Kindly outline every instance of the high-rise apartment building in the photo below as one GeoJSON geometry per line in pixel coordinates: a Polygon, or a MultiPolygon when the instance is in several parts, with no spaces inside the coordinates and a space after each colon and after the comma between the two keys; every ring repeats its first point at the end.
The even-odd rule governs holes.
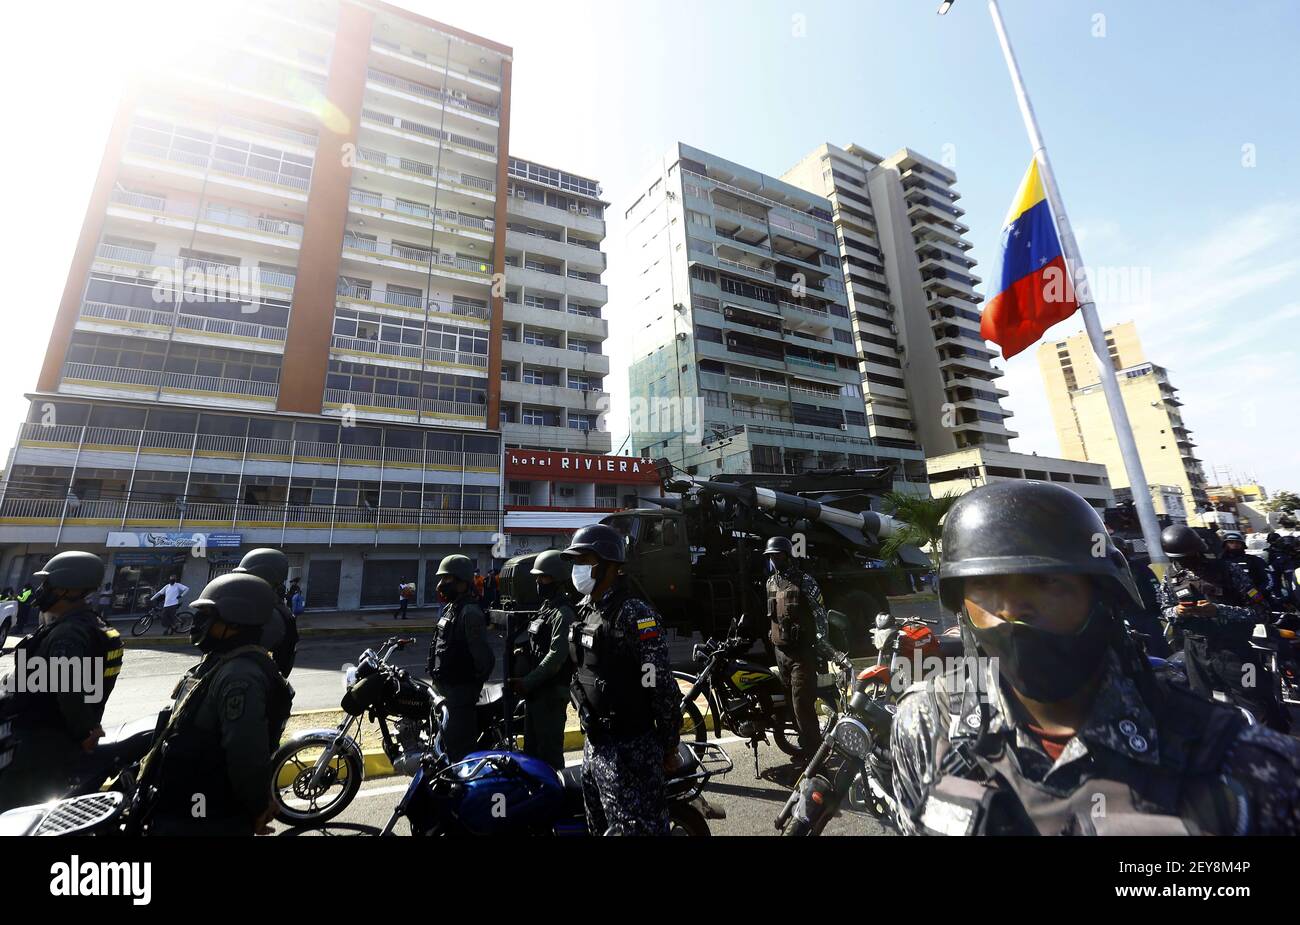
{"type": "Polygon", "coordinates": [[[278,0],[251,4],[221,21],[238,24],[197,37],[183,68],[145,81],[123,103],[110,135],[40,374],[0,498],[1,574],[13,584],[58,548],[83,547],[106,555],[116,612],[132,611],[173,571],[198,588],[254,545],[284,546],[305,582],[309,608],[391,604],[400,578],[420,582],[422,602],[434,601],[433,567],[450,550],[466,550],[486,568],[493,535],[501,530],[502,300],[492,281],[506,259],[511,49],[374,0],[278,0]]]}
{"type": "Polygon", "coordinates": [[[979,446],[1005,450],[1014,434],[1004,423],[1011,414],[999,403],[1008,393],[994,382],[1003,373],[990,363],[995,355],[979,335],[981,298],[968,243],[953,171],[907,148],[885,158],[855,144],[844,148],[824,143],[784,175],[784,179],[830,200],[858,350],[869,432],[880,446],[897,448],[911,467],[924,471],[923,459],[979,446]]]}
{"type": "MultiPolygon", "coordinates": [[[[1205,477],[1180,409],[1182,404],[1164,368],[1146,360],[1134,323],[1126,322],[1104,330],[1109,358],[1117,372],[1121,392],[1157,512],[1177,517],[1178,511],[1166,509],[1167,488],[1180,489],[1189,523],[1201,525],[1200,513],[1209,507],[1205,477]]],[[[1066,458],[1104,463],[1115,488],[1130,487],[1114,432],[1091,345],[1085,331],[1064,339],[1039,345],[1038,358],[1061,451],[1066,458]]]]}
{"type": "Polygon", "coordinates": [[[632,449],[644,457],[663,457],[703,477],[720,472],[792,472],[838,466],[864,467],[897,460],[896,455],[882,460],[867,428],[858,363],[830,201],[801,188],[681,143],[670,150],[659,170],[640,187],[627,211],[629,258],[639,270],[637,288],[628,294],[625,309],[637,319],[630,380],[632,449]]]}

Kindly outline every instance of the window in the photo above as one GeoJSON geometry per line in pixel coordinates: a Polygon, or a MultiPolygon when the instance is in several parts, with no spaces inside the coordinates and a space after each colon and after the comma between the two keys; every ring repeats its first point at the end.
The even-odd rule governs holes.
{"type": "Polygon", "coordinates": [[[577,414],[571,413],[569,416],[568,426],[573,429],[585,432],[595,430],[597,426],[597,416],[593,414],[577,414]]]}
{"type": "Polygon", "coordinates": [[[709,229],[712,229],[712,221],[710,216],[687,208],[686,213],[687,224],[698,226],[709,229]]]}

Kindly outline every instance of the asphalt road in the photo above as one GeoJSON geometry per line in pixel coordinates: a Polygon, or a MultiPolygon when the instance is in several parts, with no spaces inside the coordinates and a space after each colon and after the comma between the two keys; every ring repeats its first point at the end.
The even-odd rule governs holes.
{"type": "MultiPolygon", "coordinates": [[[[709,819],[709,825],[712,835],[731,835],[774,836],[778,834],[773,824],[789,793],[795,775],[786,756],[772,745],[760,746],[758,752],[760,773],[755,775],[753,753],[743,740],[720,739],[735,765],[730,773],[713,779],[704,794],[709,804],[726,812],[726,819],[709,819]]],[[[392,777],[364,783],[353,804],[321,830],[291,830],[277,823],[273,826],[281,836],[313,835],[358,836],[376,835],[384,827],[406,788],[410,778],[392,777]]],[[[869,815],[846,809],[827,825],[824,835],[893,835],[869,815]]],[[[410,834],[407,822],[400,821],[395,834],[405,836],[410,834]]],[[[580,763],[581,753],[574,751],[567,755],[569,764],[580,763]]]]}

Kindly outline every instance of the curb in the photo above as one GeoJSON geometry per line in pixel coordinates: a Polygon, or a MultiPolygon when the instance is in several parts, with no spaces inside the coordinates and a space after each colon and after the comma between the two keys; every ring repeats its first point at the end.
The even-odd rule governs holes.
{"type": "MultiPolygon", "coordinates": [[[[305,628],[300,631],[300,638],[369,635],[376,635],[382,633],[383,625],[357,627],[333,627],[305,628]]],[[[154,636],[150,635],[141,637],[130,636],[129,633],[120,635],[125,647],[160,646],[187,646],[191,645],[188,635],[154,636]]],[[[431,631],[436,624],[403,623],[403,628],[413,633],[431,631]]]]}

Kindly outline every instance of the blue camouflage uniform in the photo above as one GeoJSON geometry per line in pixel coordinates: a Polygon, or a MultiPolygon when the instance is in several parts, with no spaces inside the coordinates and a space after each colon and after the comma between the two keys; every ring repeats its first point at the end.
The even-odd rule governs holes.
{"type": "Polygon", "coordinates": [[[614,828],[623,834],[667,834],[669,825],[663,764],[666,755],[677,751],[681,718],[680,693],[671,672],[662,620],[647,602],[629,594],[622,580],[593,603],[589,596],[582,601],[570,632],[570,650],[576,669],[570,687],[586,735],[582,779],[588,827],[594,835],[614,828]],[[593,677],[600,679],[600,692],[593,691],[593,677]]]}

